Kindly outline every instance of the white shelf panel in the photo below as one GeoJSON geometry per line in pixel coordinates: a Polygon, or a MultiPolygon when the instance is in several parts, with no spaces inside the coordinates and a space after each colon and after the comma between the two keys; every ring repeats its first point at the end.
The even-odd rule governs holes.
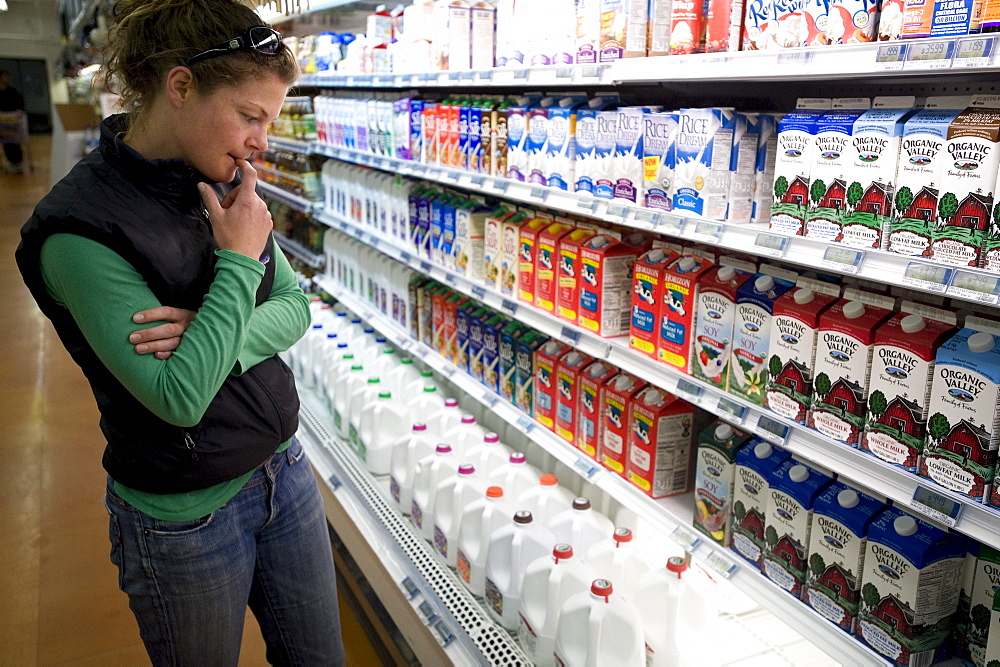
{"type": "Polygon", "coordinates": [[[763,408],[653,360],[629,348],[625,338],[606,339],[544,311],[493,290],[419,257],[356,225],[351,221],[337,218],[324,212],[318,220],[377,249],[381,252],[444,284],[575,348],[598,359],[603,359],[643,379],[678,395],[729,422],[785,448],[793,454],[886,496],[898,504],[922,513],[924,507],[912,501],[918,488],[928,489],[961,508],[955,529],[995,548],[1000,548],[1000,510],[970,500],[858,450],[833,440],[805,426],[783,418],[763,408]]]}
{"type": "Polygon", "coordinates": [[[696,533],[690,528],[693,516],[693,494],[687,494],[654,501],[618,475],[604,468],[573,446],[464,372],[429,347],[412,339],[406,331],[384,314],[338,285],[328,276],[316,276],[317,285],[367,321],[397,347],[416,356],[436,372],[448,378],[458,388],[490,409],[579,475],[611,496],[666,535],[670,535],[693,556],[707,567],[721,572],[715,557],[720,556],[737,567],[727,578],[743,592],[802,634],[833,659],[845,665],[889,664],[885,660],[775,585],[756,569],[748,566],[733,553],[699,537],[693,546],[689,540],[696,533]]]}
{"type": "Polygon", "coordinates": [[[257,184],[265,195],[272,197],[298,211],[308,214],[312,213],[316,209],[322,207],[322,204],[311,201],[305,198],[287,191],[273,184],[258,179],[257,184]]]}
{"type": "Polygon", "coordinates": [[[589,85],[610,85],[615,83],[610,75],[611,65],[572,65],[537,67],[511,67],[476,70],[388,74],[359,74],[321,73],[301,75],[297,82],[298,86],[345,88],[475,87],[492,86],[543,86],[550,87],[589,85]]]}
{"type": "Polygon", "coordinates": [[[281,248],[307,265],[315,269],[323,268],[326,260],[324,255],[314,253],[306,248],[296,241],[285,236],[277,232],[273,232],[274,239],[281,248]]]}
{"type": "Polygon", "coordinates": [[[278,149],[301,153],[309,153],[312,145],[311,142],[275,136],[269,134],[267,138],[269,149],[278,149]]]}

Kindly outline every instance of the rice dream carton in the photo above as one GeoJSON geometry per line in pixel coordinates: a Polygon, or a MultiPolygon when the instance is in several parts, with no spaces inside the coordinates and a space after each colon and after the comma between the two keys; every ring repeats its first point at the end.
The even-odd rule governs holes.
{"type": "Polygon", "coordinates": [[[770,495],[770,478],[773,471],[789,459],[789,453],[775,448],[768,442],[755,437],[737,452],[733,501],[733,516],[734,522],[731,549],[752,564],[759,570],[763,568],[764,551],[766,546],[765,537],[766,514],[770,495]]]}
{"type": "Polygon", "coordinates": [[[964,329],[960,330],[938,350],[928,410],[927,438],[919,468],[920,475],[929,478],[944,487],[980,502],[989,496],[995,473],[999,435],[997,429],[1000,395],[1000,348],[996,337],[1000,332],[976,318],[969,318],[964,329]]]}
{"type": "Polygon", "coordinates": [[[965,540],[890,506],[874,520],[869,528],[862,580],[860,613],[855,635],[878,653],[898,665],[915,665],[930,664],[945,656],[939,652],[948,637],[953,616],[958,606],[965,549],[965,540]]]}
{"type": "Polygon", "coordinates": [[[729,361],[732,352],[737,290],[752,277],[751,273],[726,265],[716,267],[702,278],[699,285],[690,364],[691,374],[695,377],[708,382],[725,391],[728,387],[729,361]]]}
{"type": "Polygon", "coordinates": [[[742,285],[737,292],[737,302],[733,334],[733,352],[730,358],[728,391],[758,405],[763,405],[769,372],[769,346],[772,324],[774,302],[794,286],[791,282],[760,273],[742,285]]]}
{"type": "Polygon", "coordinates": [[[569,189],[573,191],[595,194],[597,177],[596,172],[596,167],[598,156],[598,135],[599,113],[618,103],[618,95],[603,95],[591,99],[587,104],[579,108],[576,113],[576,128],[575,135],[576,149],[574,171],[574,182],[569,189]]]}
{"type": "Polygon", "coordinates": [[[550,112],[556,102],[555,97],[545,97],[527,111],[527,141],[526,145],[527,155],[527,182],[538,185],[547,185],[546,153],[548,141],[548,129],[550,112]]]}
{"type": "Polygon", "coordinates": [[[594,184],[594,196],[601,199],[615,199],[616,159],[616,151],[618,131],[618,110],[600,111],[597,116],[597,131],[595,139],[594,159],[592,164],[587,168],[594,184]]]}
{"type": "Polygon", "coordinates": [[[867,419],[869,378],[874,350],[875,330],[891,317],[894,303],[892,298],[866,294],[854,289],[847,289],[843,298],[821,314],[817,341],[813,403],[807,424],[826,436],[857,447],[867,419]]]}
{"type": "Polygon", "coordinates": [[[602,234],[591,237],[585,241],[580,250],[579,305],[578,325],[604,337],[626,336],[629,332],[632,279],[632,270],[637,258],[649,248],[651,238],[641,233],[633,233],[621,240],[602,234]]]}
{"type": "Polygon", "coordinates": [[[654,499],[684,493],[689,490],[693,459],[693,437],[695,409],[692,405],[656,387],[647,387],[635,397],[631,404],[628,459],[626,474],[627,480],[654,499]]]}
{"type": "Polygon", "coordinates": [[[955,333],[956,314],[905,301],[901,306],[901,311],[876,330],[869,386],[869,415],[859,448],[883,460],[912,472],[916,472],[927,431],[927,411],[938,348],[955,333]]]}
{"type": "Polygon", "coordinates": [[[604,385],[600,401],[602,414],[598,460],[605,467],[625,479],[628,452],[627,447],[630,427],[629,418],[632,400],[648,385],[629,373],[622,371],[617,374],[604,385]]]}
{"type": "Polygon", "coordinates": [[[544,171],[546,176],[546,183],[551,187],[566,191],[574,191],[576,182],[575,173],[577,145],[576,141],[578,108],[588,104],[587,96],[571,96],[562,97],[550,110],[547,128],[548,134],[545,152],[546,158],[544,171]]]}
{"type": "Polygon", "coordinates": [[[797,598],[801,597],[809,567],[809,553],[810,539],[813,522],[813,510],[816,500],[833,481],[830,477],[793,459],[789,459],[771,473],[769,481],[769,496],[767,506],[765,538],[766,547],[762,571],[767,577],[797,598]]]}
{"type": "Polygon", "coordinates": [[[675,260],[668,266],[664,275],[665,281],[662,288],[663,300],[660,311],[657,342],[657,359],[690,375],[690,353],[694,337],[695,312],[698,301],[698,284],[701,277],[713,268],[713,262],[701,256],[686,255],[675,260]]]}
{"type": "Polygon", "coordinates": [[[797,111],[783,116],[778,126],[777,148],[775,156],[773,199],[770,223],[770,231],[788,235],[804,235],[810,188],[810,172],[815,141],[817,120],[832,106],[832,99],[803,99],[798,101],[797,111]]]}
{"type": "Polygon", "coordinates": [[[675,209],[687,211],[715,219],[725,219],[728,208],[730,169],[734,137],[739,115],[729,108],[708,108],[704,109],[681,109],[678,120],[679,124],[676,141],[676,162],[674,178],[675,186],[673,204],[675,209]]]}
{"type": "Polygon", "coordinates": [[[652,358],[656,358],[658,332],[657,330],[664,301],[663,290],[666,280],[666,269],[677,257],[677,253],[669,249],[661,248],[653,248],[638,258],[634,264],[633,271],[629,341],[630,346],[652,358]]]}
{"type": "Polygon", "coordinates": [[[555,429],[557,388],[556,383],[556,369],[560,358],[571,352],[571,347],[555,339],[548,341],[535,352],[535,401],[533,418],[554,432],[555,429]]]}
{"type": "Polygon", "coordinates": [[[515,365],[516,363],[514,394],[514,405],[527,415],[532,415],[534,410],[534,382],[536,371],[535,366],[536,352],[549,341],[548,337],[536,331],[530,330],[518,338],[515,350],[515,365]]]}
{"type": "Polygon", "coordinates": [[[745,114],[749,122],[755,125],[758,139],[757,152],[754,175],[752,223],[769,223],[773,204],[775,179],[774,175],[778,142],[778,119],[772,114],[745,114]]]}
{"type": "Polygon", "coordinates": [[[617,110],[617,127],[613,165],[613,198],[626,200],[635,203],[643,201],[644,175],[644,148],[643,144],[644,134],[643,116],[652,109],[641,107],[624,107],[617,110]]]}
{"type": "Polygon", "coordinates": [[[590,357],[577,351],[573,350],[561,357],[556,367],[556,406],[555,433],[571,444],[575,444],[577,431],[577,422],[578,396],[581,371],[594,360],[590,357]]]}
{"type": "Polygon", "coordinates": [[[675,142],[678,129],[679,114],[660,112],[645,114],[644,119],[643,160],[644,182],[644,203],[645,207],[668,211],[672,210],[673,177],[676,159],[675,142]]]}
{"type": "Polygon", "coordinates": [[[606,362],[598,360],[593,362],[584,368],[579,375],[578,402],[576,413],[577,422],[575,446],[593,460],[598,460],[598,452],[600,445],[600,429],[602,422],[602,407],[600,401],[605,385],[614,378],[617,369],[606,362]]]}
{"type": "Polygon", "coordinates": [[[735,459],[737,451],[750,440],[750,436],[717,419],[700,433],[695,466],[695,513],[693,521],[694,527],[715,542],[725,547],[730,547],[732,526],[730,520],[731,508],[735,479],[735,459]]]}

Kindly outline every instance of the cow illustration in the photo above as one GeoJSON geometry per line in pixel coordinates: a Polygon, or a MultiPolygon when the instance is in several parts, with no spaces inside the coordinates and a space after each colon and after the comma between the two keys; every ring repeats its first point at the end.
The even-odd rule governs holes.
{"type": "Polygon", "coordinates": [[[607,414],[608,422],[619,429],[622,427],[622,419],[621,410],[614,406],[608,406],[607,414]]]}
{"type": "Polygon", "coordinates": [[[655,299],[652,290],[652,288],[649,284],[642,281],[637,281],[634,286],[634,291],[639,297],[643,301],[647,303],[651,306],[655,305],[655,299]]]}
{"type": "Polygon", "coordinates": [[[574,277],[575,273],[572,259],[568,257],[561,257],[561,268],[563,274],[570,277],[574,277]]]}
{"type": "Polygon", "coordinates": [[[543,250],[539,255],[539,262],[542,267],[546,269],[552,269],[553,267],[551,259],[551,254],[543,250]]]}
{"type": "Polygon", "coordinates": [[[572,399],[572,385],[569,381],[565,380],[559,380],[559,391],[562,396],[568,400],[572,399]]]}
{"type": "Polygon", "coordinates": [[[522,243],[520,249],[520,257],[522,261],[529,262],[532,260],[531,254],[532,248],[531,244],[526,243],[522,243]]]}
{"type": "Polygon", "coordinates": [[[592,266],[584,265],[582,275],[582,280],[586,283],[592,286],[597,286],[596,268],[592,266]]]}
{"type": "Polygon", "coordinates": [[[672,290],[666,290],[664,297],[664,303],[674,312],[678,313],[678,316],[685,317],[686,313],[684,305],[684,299],[682,295],[672,290]]]}
{"type": "Polygon", "coordinates": [[[635,420],[633,424],[633,430],[635,434],[644,444],[649,445],[650,443],[650,439],[647,425],[639,420],[635,420]]]}
{"type": "Polygon", "coordinates": [[[540,370],[538,377],[538,381],[540,385],[546,388],[551,388],[551,384],[550,375],[547,371],[540,370]]]}

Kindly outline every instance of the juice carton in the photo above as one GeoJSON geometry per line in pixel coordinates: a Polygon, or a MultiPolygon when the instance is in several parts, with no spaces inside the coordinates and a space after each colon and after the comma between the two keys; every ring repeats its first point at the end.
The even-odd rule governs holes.
{"type": "Polygon", "coordinates": [[[516,321],[510,321],[501,329],[499,341],[499,357],[498,361],[499,393],[501,397],[513,405],[515,401],[515,389],[517,368],[515,351],[520,338],[530,331],[526,326],[516,321]]]}
{"type": "Polygon", "coordinates": [[[645,113],[644,120],[643,157],[644,173],[644,202],[645,207],[668,211],[672,210],[673,179],[676,160],[675,140],[677,136],[679,113],[645,113]]]}
{"type": "Polygon", "coordinates": [[[617,174],[617,167],[615,159],[618,129],[618,110],[613,110],[599,112],[597,116],[597,129],[595,139],[594,162],[590,170],[594,188],[593,192],[596,197],[603,199],[613,199],[615,195],[615,186],[617,174]]]}
{"type": "Polygon", "coordinates": [[[916,472],[927,432],[928,406],[938,348],[955,333],[956,314],[904,301],[899,312],[876,331],[869,387],[870,393],[868,421],[859,448],[911,472],[916,472]]]}
{"type": "Polygon", "coordinates": [[[1000,334],[996,329],[981,324],[979,318],[969,318],[964,329],[955,334],[938,350],[928,411],[927,434],[923,458],[919,465],[920,474],[951,490],[981,502],[988,496],[994,479],[997,454],[997,406],[1000,399],[1000,348],[995,337],[1000,334]]]}
{"type": "Polygon", "coordinates": [[[832,478],[793,459],[789,459],[771,473],[769,481],[770,493],[767,504],[764,563],[762,570],[767,577],[794,596],[800,598],[810,566],[809,549],[813,518],[813,508],[816,500],[832,482],[832,478]]]}
{"type": "Polygon", "coordinates": [[[629,417],[632,400],[649,385],[634,376],[623,371],[618,373],[604,385],[600,400],[602,416],[599,434],[598,461],[606,468],[625,478],[628,454],[627,447],[629,440],[629,417]]]}
{"type": "Polygon", "coordinates": [[[471,325],[474,314],[482,308],[476,302],[468,301],[458,307],[456,315],[457,316],[456,329],[456,355],[455,364],[461,371],[469,372],[469,348],[471,325]]]}
{"type": "Polygon", "coordinates": [[[750,440],[750,436],[717,419],[700,433],[695,468],[695,504],[694,527],[718,544],[728,548],[731,544],[732,526],[729,519],[734,491],[736,452],[750,440]]]}
{"type": "Polygon", "coordinates": [[[581,274],[583,270],[582,251],[588,240],[597,235],[595,230],[583,228],[577,228],[561,238],[558,249],[557,287],[555,309],[557,316],[574,324],[577,324],[580,308],[581,280],[581,274]]]}
{"type": "MultiPolygon", "coordinates": [[[[949,126],[945,147],[947,157],[942,168],[937,214],[937,224],[932,231],[932,253],[935,260],[964,267],[980,266],[992,219],[993,199],[1000,156],[1000,109],[970,107],[961,113],[949,126]]],[[[1000,271],[994,259],[988,268],[1000,271]]]]}
{"type": "Polygon", "coordinates": [[[965,630],[962,634],[961,655],[963,663],[979,667],[988,667],[990,659],[997,659],[987,655],[988,645],[996,627],[984,622],[989,618],[994,599],[1000,589],[1000,551],[987,545],[976,544],[974,548],[977,553],[972,554],[971,580],[967,588],[963,584],[963,600],[959,607],[959,615],[957,625],[963,626],[965,630]]]}
{"type": "Polygon", "coordinates": [[[631,403],[628,462],[626,468],[626,476],[629,481],[652,498],[659,498],[688,492],[690,488],[694,448],[694,407],[685,401],[674,396],[659,388],[650,386],[639,393],[631,403]]]}
{"type": "Polygon", "coordinates": [[[571,444],[575,444],[577,435],[577,414],[579,399],[580,376],[583,369],[594,360],[589,356],[574,350],[564,355],[560,358],[555,370],[556,374],[556,408],[555,431],[558,435],[571,444]]]}
{"type": "Polygon", "coordinates": [[[733,500],[733,515],[735,522],[732,533],[732,549],[759,569],[763,568],[764,553],[766,545],[765,524],[770,494],[770,474],[791,456],[783,450],[774,448],[771,444],[758,438],[754,438],[737,451],[733,500]]]}
{"type": "Polygon", "coordinates": [[[805,232],[810,186],[810,172],[819,118],[830,108],[832,101],[828,99],[800,99],[796,111],[786,115],[779,121],[774,175],[773,200],[770,223],[771,231],[789,235],[801,235],[805,232]]]}
{"type": "Polygon", "coordinates": [[[901,143],[901,148],[897,168],[897,194],[894,208],[895,214],[887,242],[887,249],[898,254],[929,257],[931,253],[931,239],[938,217],[938,203],[942,173],[949,154],[944,150],[950,125],[962,111],[953,109],[922,109],[905,121],[901,143]]]}
{"type": "Polygon", "coordinates": [[[617,110],[617,129],[614,154],[613,191],[614,198],[639,203],[643,202],[644,172],[644,148],[643,144],[644,134],[643,116],[654,109],[644,107],[624,107],[617,110]]]}
{"type": "Polygon", "coordinates": [[[536,371],[535,362],[537,351],[549,341],[548,336],[532,330],[520,336],[517,342],[515,353],[515,361],[516,365],[514,394],[516,407],[529,416],[533,414],[535,401],[534,380],[536,371]]]}
{"type": "Polygon", "coordinates": [[[559,246],[562,239],[574,231],[575,227],[567,223],[554,222],[547,226],[538,236],[536,258],[535,298],[534,305],[549,312],[555,312],[555,303],[557,295],[558,280],[560,273],[555,264],[559,261],[559,246]]]}
{"type": "Polygon", "coordinates": [[[547,342],[535,352],[535,402],[533,416],[536,420],[551,430],[555,430],[557,387],[556,383],[557,375],[556,370],[560,358],[571,352],[571,348],[558,340],[552,339],[547,342]]]}
{"type": "Polygon", "coordinates": [[[634,264],[631,301],[631,313],[629,333],[629,343],[631,347],[655,359],[656,355],[658,334],[657,329],[664,303],[664,286],[667,280],[666,269],[678,256],[677,252],[662,248],[653,248],[639,257],[634,264]]]}
{"type": "Polygon", "coordinates": [[[730,163],[738,114],[727,108],[709,108],[705,109],[681,109],[678,121],[679,125],[676,142],[675,187],[673,201],[674,208],[717,219],[725,219],[727,213],[730,177],[730,163]]]}
{"type": "Polygon", "coordinates": [[[777,127],[779,122],[774,115],[766,114],[746,114],[749,123],[755,123],[758,137],[757,155],[754,174],[753,206],[752,223],[769,223],[773,204],[775,179],[774,175],[778,141],[777,127]]]}
{"type": "Polygon", "coordinates": [[[499,356],[501,332],[507,321],[503,316],[497,315],[486,320],[483,324],[482,367],[482,384],[498,394],[500,389],[499,372],[499,356]]]}
{"type": "Polygon", "coordinates": [[[592,459],[599,460],[598,456],[600,447],[600,430],[602,422],[601,398],[606,384],[614,378],[618,369],[607,362],[598,360],[593,362],[584,368],[579,375],[578,402],[576,414],[577,424],[575,445],[592,459]]]}
{"type": "Polygon", "coordinates": [[[786,293],[775,302],[769,347],[769,379],[763,405],[781,416],[805,424],[812,401],[817,335],[821,314],[839,298],[839,290],[837,286],[800,278],[800,286],[786,293]]]}
{"type": "Polygon", "coordinates": [[[734,223],[748,223],[752,221],[754,210],[754,191],[756,180],[756,166],[758,159],[759,139],[758,116],[738,113],[735,118],[732,149],[730,153],[729,178],[725,219],[734,223]]]}
{"type": "Polygon", "coordinates": [[[479,281],[486,279],[486,262],[484,248],[486,220],[491,211],[489,207],[470,201],[456,209],[456,232],[454,248],[456,271],[461,275],[467,276],[470,280],[479,281]]]}
{"type": "Polygon", "coordinates": [[[518,211],[513,215],[503,220],[501,224],[501,245],[499,279],[497,288],[503,295],[515,298],[519,294],[520,254],[520,228],[532,219],[529,213],[522,211],[518,211]]]}
{"type": "Polygon", "coordinates": [[[673,0],[671,16],[670,55],[680,55],[698,53],[704,51],[704,41],[707,3],[700,2],[696,0],[673,0]]]}
{"type": "Polygon", "coordinates": [[[649,248],[650,238],[643,233],[633,233],[620,240],[604,235],[592,236],[585,241],[580,249],[581,271],[579,282],[579,313],[577,324],[606,338],[628,335],[629,329],[632,283],[631,278],[632,270],[638,256],[649,248]]]}
{"type": "Polygon", "coordinates": [[[485,322],[489,319],[497,316],[487,307],[482,307],[470,312],[468,327],[468,374],[481,383],[483,379],[483,358],[482,358],[485,322]]]}
{"type": "Polygon", "coordinates": [[[444,342],[444,349],[443,356],[453,363],[457,364],[457,355],[458,341],[457,343],[458,308],[463,304],[469,302],[469,298],[457,293],[453,293],[444,300],[444,305],[445,309],[443,322],[444,342]]]}
{"type": "Polygon", "coordinates": [[[868,295],[854,289],[847,289],[843,297],[821,315],[817,341],[813,405],[808,424],[821,433],[846,444],[858,446],[867,419],[870,377],[876,329],[892,316],[893,301],[891,297],[868,295]]]}
{"type": "Polygon", "coordinates": [[[527,121],[527,181],[533,184],[542,185],[547,185],[546,153],[548,140],[548,130],[550,110],[556,105],[556,97],[544,97],[539,103],[528,110],[527,121]]]}
{"type": "Polygon", "coordinates": [[[645,57],[647,53],[646,48],[648,14],[648,0],[601,0],[601,24],[599,58],[601,63],[611,62],[624,58],[645,57]]]}
{"type": "Polygon", "coordinates": [[[951,617],[957,609],[966,543],[961,538],[914,517],[896,507],[889,507],[870,524],[862,576],[861,608],[855,635],[877,652],[899,665],[928,664],[944,656],[935,654],[948,637],[951,617]]]}
{"type": "Polygon", "coordinates": [[[825,33],[827,44],[867,43],[874,41],[879,21],[879,3],[874,0],[830,0],[825,33]]]}
{"type": "Polygon", "coordinates": [[[733,352],[729,361],[729,374],[728,391],[759,405],[763,405],[765,389],[768,385],[769,369],[769,344],[771,336],[774,302],[794,286],[791,282],[762,273],[744,283],[738,290],[733,332],[733,352]]]}
{"type": "Polygon", "coordinates": [[[545,149],[545,158],[543,172],[546,178],[546,185],[565,191],[574,191],[576,181],[575,174],[577,145],[576,141],[578,109],[588,103],[587,96],[564,96],[549,111],[547,143],[545,149]]]}
{"type": "Polygon", "coordinates": [[[714,263],[703,257],[692,255],[685,255],[669,264],[664,275],[664,283],[662,289],[663,301],[661,306],[657,342],[657,359],[690,375],[691,369],[689,364],[694,336],[695,313],[698,301],[698,285],[701,278],[714,267],[714,263]]]}
{"type": "Polygon", "coordinates": [[[848,197],[849,212],[842,219],[842,244],[861,248],[882,248],[888,236],[895,206],[897,169],[905,121],[914,113],[914,97],[876,98],[872,109],[868,110],[855,121],[849,151],[851,185],[848,191],[853,194],[857,193],[856,183],[862,192],[860,199],[852,203],[852,197],[848,197]]]}
{"type": "Polygon", "coordinates": [[[516,212],[512,209],[500,205],[484,218],[484,235],[483,246],[485,270],[485,275],[484,279],[487,286],[500,292],[502,264],[502,229],[504,221],[514,216],[516,212]]]}
{"type": "Polygon", "coordinates": [[[861,599],[862,573],[866,551],[868,530],[871,523],[884,508],[885,502],[838,481],[829,486],[816,500],[813,510],[813,520],[808,551],[810,555],[808,573],[802,599],[823,616],[849,633],[855,632],[861,599]]]}
{"type": "Polygon", "coordinates": [[[693,345],[691,349],[690,369],[693,376],[726,390],[728,386],[729,360],[733,347],[733,336],[737,294],[738,289],[751,278],[752,274],[726,266],[718,266],[703,276],[699,284],[693,345]]]}
{"type": "Polygon", "coordinates": [[[744,0],[710,0],[705,23],[706,32],[705,37],[705,52],[733,52],[741,50],[740,40],[744,16],[744,0]]]}
{"type": "Polygon", "coordinates": [[[536,272],[539,236],[552,222],[547,218],[535,218],[519,226],[519,259],[518,298],[534,306],[536,293],[536,272]]]}

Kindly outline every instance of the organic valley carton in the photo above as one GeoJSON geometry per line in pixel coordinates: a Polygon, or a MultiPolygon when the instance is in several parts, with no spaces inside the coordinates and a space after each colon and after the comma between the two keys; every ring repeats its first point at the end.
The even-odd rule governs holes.
{"type": "Polygon", "coordinates": [[[699,283],[690,365],[690,372],[695,377],[708,382],[723,390],[728,389],[729,361],[733,347],[733,330],[735,317],[737,290],[752,277],[751,273],[727,265],[716,267],[702,277],[699,283]]]}
{"type": "Polygon", "coordinates": [[[600,401],[602,414],[602,424],[599,435],[600,441],[598,456],[598,461],[610,470],[625,478],[628,453],[627,448],[630,427],[629,418],[632,400],[648,385],[629,373],[622,371],[610,379],[604,386],[600,401]]]}
{"type": "Polygon", "coordinates": [[[989,496],[995,473],[998,437],[997,427],[1000,398],[1000,332],[977,318],[969,317],[965,328],[959,331],[938,350],[928,411],[927,438],[919,468],[920,474],[948,489],[981,502],[989,496]]]}
{"type": "Polygon", "coordinates": [[[652,358],[656,358],[658,330],[664,297],[663,288],[666,282],[666,269],[677,257],[677,253],[667,248],[653,248],[639,257],[634,264],[633,271],[629,341],[631,347],[652,358]]]}
{"type": "Polygon", "coordinates": [[[898,665],[927,665],[945,656],[936,653],[946,641],[959,600],[963,563],[966,549],[964,541],[895,507],[889,507],[874,520],[869,528],[862,580],[860,614],[855,634],[876,652],[898,665]]]}
{"type": "Polygon", "coordinates": [[[522,301],[534,305],[536,292],[535,290],[537,270],[538,238],[542,231],[551,224],[551,220],[544,218],[535,218],[519,226],[519,259],[518,298],[522,301]]]}
{"type": "Polygon", "coordinates": [[[768,578],[797,598],[801,597],[810,564],[810,539],[813,522],[813,508],[816,500],[833,481],[830,477],[793,459],[789,459],[773,471],[769,480],[769,496],[767,505],[765,539],[767,546],[764,554],[763,571],[768,578]]]}
{"type": "Polygon", "coordinates": [[[819,98],[811,99],[799,99],[796,111],[785,115],[780,121],[778,127],[777,149],[775,156],[773,199],[770,224],[771,231],[788,235],[804,235],[810,188],[810,172],[818,119],[831,107],[832,100],[819,98]]]}
{"type": "Polygon", "coordinates": [[[594,360],[589,356],[574,350],[564,355],[560,358],[555,370],[556,376],[556,408],[555,433],[571,444],[575,444],[577,431],[577,412],[579,400],[578,396],[581,371],[594,360]]]}
{"type": "Polygon", "coordinates": [[[578,325],[606,338],[628,335],[629,330],[632,279],[632,270],[638,256],[648,249],[651,241],[647,234],[633,233],[620,240],[601,234],[587,238],[580,250],[579,305],[578,325]]]}
{"type": "Polygon", "coordinates": [[[839,286],[803,278],[799,282],[798,287],[786,293],[775,302],[769,346],[769,379],[763,405],[783,417],[805,424],[812,401],[817,332],[819,328],[820,315],[839,298],[839,286]]]}
{"type": "Polygon", "coordinates": [[[809,566],[802,599],[822,615],[848,633],[854,633],[860,607],[863,565],[866,552],[868,530],[871,523],[885,507],[884,501],[850,487],[842,482],[838,481],[830,485],[816,500],[813,510],[813,519],[809,547],[809,566]]]}
{"type": "Polygon", "coordinates": [[[559,246],[563,238],[573,232],[575,228],[572,224],[555,222],[539,233],[536,257],[535,288],[535,296],[534,305],[550,313],[554,313],[556,300],[559,275],[559,268],[555,265],[559,260],[559,246]]]}
{"type": "Polygon", "coordinates": [[[578,404],[576,412],[577,423],[575,444],[581,451],[594,460],[598,460],[599,440],[602,413],[600,401],[605,385],[614,378],[617,369],[606,362],[598,360],[586,366],[581,372],[578,378],[578,404]]]}
{"type": "Polygon", "coordinates": [[[733,338],[733,352],[730,358],[728,388],[729,392],[742,397],[758,405],[763,405],[764,395],[768,381],[769,345],[771,333],[774,302],[793,287],[793,283],[761,273],[745,283],[738,289],[733,338]]]}
{"type": "MultiPolygon", "coordinates": [[[[688,211],[710,218],[724,220],[727,216],[730,181],[730,168],[735,132],[740,123],[739,115],[730,108],[689,109],[681,109],[678,120],[673,205],[675,209],[688,211]]],[[[745,130],[745,118],[741,124],[745,130]]]]}
{"type": "Polygon", "coordinates": [[[647,387],[635,397],[631,404],[628,462],[626,468],[627,479],[653,499],[687,492],[690,487],[693,459],[695,407],[657,387],[647,387]]]}
{"type": "Polygon", "coordinates": [[[763,567],[764,550],[766,545],[765,527],[767,508],[770,495],[769,481],[772,472],[789,458],[789,453],[775,448],[768,442],[755,437],[737,452],[736,460],[734,492],[732,497],[734,522],[732,536],[732,549],[759,569],[763,567]]]}
{"type": "Polygon", "coordinates": [[[582,256],[582,250],[587,241],[598,233],[594,230],[585,228],[578,228],[561,238],[558,249],[557,287],[556,293],[555,312],[558,317],[574,324],[578,321],[580,300],[581,274],[583,269],[582,256]]]}
{"type": "Polygon", "coordinates": [[[737,451],[750,440],[750,436],[717,419],[700,433],[695,466],[695,504],[694,527],[717,543],[725,547],[730,547],[732,526],[730,519],[735,479],[735,459],[737,451]]]}
{"type": "Polygon", "coordinates": [[[919,305],[912,302],[903,302],[901,311],[876,330],[869,386],[869,413],[860,448],[883,460],[916,473],[927,430],[927,412],[938,348],[955,333],[956,313],[919,305]]]}
{"type": "Polygon", "coordinates": [[[500,333],[499,341],[498,372],[499,394],[510,404],[515,404],[515,388],[517,367],[516,362],[516,348],[521,337],[528,334],[529,330],[526,326],[519,322],[512,320],[504,326],[500,333]]]}
{"type": "Polygon", "coordinates": [[[556,381],[557,377],[556,370],[560,358],[571,352],[571,348],[558,340],[552,339],[547,342],[535,352],[535,402],[533,415],[534,419],[553,431],[555,430],[557,387],[556,381]]]}
{"type": "Polygon", "coordinates": [[[964,663],[977,667],[989,667],[989,660],[998,658],[986,656],[990,637],[996,630],[986,621],[990,618],[994,599],[1000,590],[1000,551],[987,545],[975,544],[977,552],[972,560],[971,584],[967,592],[969,596],[963,610],[961,605],[959,614],[965,617],[959,619],[958,623],[966,628],[963,638],[961,657],[964,663]]]}
{"type": "Polygon", "coordinates": [[[644,206],[651,208],[668,211],[672,210],[673,178],[676,158],[675,143],[678,127],[679,114],[661,112],[644,114],[644,137],[643,141],[644,155],[643,163],[644,175],[644,206]]]}
{"type": "Polygon", "coordinates": [[[669,264],[664,275],[664,283],[662,289],[663,301],[661,305],[657,341],[657,359],[690,375],[691,370],[689,364],[694,336],[695,311],[698,303],[698,287],[700,279],[713,268],[714,263],[704,257],[693,255],[685,255],[669,264]]]}
{"type": "Polygon", "coordinates": [[[537,351],[549,340],[548,336],[532,330],[520,336],[517,342],[515,352],[515,361],[516,367],[514,393],[516,407],[527,415],[532,415],[534,407],[534,396],[535,360],[537,351]]]}
{"type": "Polygon", "coordinates": [[[822,314],[816,344],[814,394],[808,425],[821,433],[846,444],[858,446],[867,419],[869,383],[876,329],[892,316],[893,298],[863,293],[852,288],[845,291],[845,296],[822,314]]]}
{"type": "Polygon", "coordinates": [[[1000,662],[1000,587],[995,592],[992,605],[992,612],[989,623],[988,641],[985,653],[985,662],[988,667],[992,667],[996,662],[1000,662]]]}

